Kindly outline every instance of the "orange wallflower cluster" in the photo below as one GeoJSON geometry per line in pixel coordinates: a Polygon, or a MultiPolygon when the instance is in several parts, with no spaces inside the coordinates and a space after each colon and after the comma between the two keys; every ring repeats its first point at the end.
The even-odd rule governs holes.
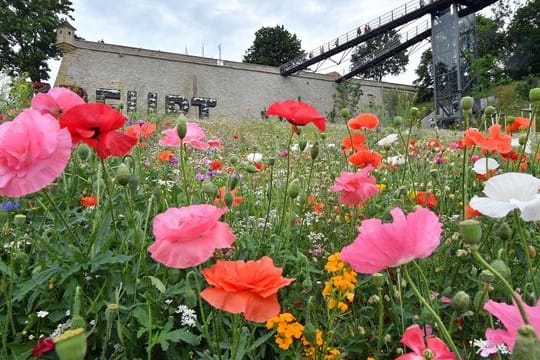
{"type": "Polygon", "coordinates": [[[293,342],[293,339],[300,339],[302,336],[304,330],[304,326],[296,321],[296,318],[290,313],[283,313],[274,317],[266,322],[266,329],[276,329],[275,341],[279,348],[287,351],[293,342]]]}
{"type": "Polygon", "coordinates": [[[325,268],[332,276],[325,284],[322,294],[325,299],[327,299],[327,305],[329,309],[339,308],[343,312],[347,311],[350,303],[354,300],[354,291],[357,279],[357,273],[351,269],[349,265],[342,261],[341,261],[341,253],[336,253],[329,256],[325,268]]]}
{"type": "Polygon", "coordinates": [[[340,351],[335,348],[324,346],[323,334],[321,330],[317,329],[315,337],[316,347],[311,344],[305,337],[302,337],[302,342],[304,346],[304,352],[307,359],[320,359],[321,357],[317,355],[322,351],[324,351],[324,355],[321,359],[328,360],[332,360],[336,358],[336,357],[340,355],[340,351]]]}

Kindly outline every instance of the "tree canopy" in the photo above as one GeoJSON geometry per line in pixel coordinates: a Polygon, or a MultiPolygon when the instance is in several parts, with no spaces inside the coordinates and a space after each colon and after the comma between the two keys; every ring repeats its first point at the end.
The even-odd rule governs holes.
{"type": "Polygon", "coordinates": [[[432,75],[433,73],[433,57],[431,48],[428,48],[422,53],[419,65],[415,72],[418,77],[413,83],[416,88],[416,103],[420,103],[434,100],[433,99],[433,92],[434,80],[432,75]]]}
{"type": "MultiPolygon", "coordinates": [[[[380,82],[385,75],[397,75],[405,71],[409,60],[405,50],[403,50],[397,54],[364,71],[360,76],[367,79],[372,79],[380,82]]],[[[351,60],[353,64],[368,56],[378,49],[380,49],[394,42],[400,42],[400,36],[394,29],[376,36],[357,46],[354,51],[351,57],[351,60]]]]}
{"type": "Polygon", "coordinates": [[[243,58],[243,62],[265,65],[275,66],[279,66],[289,61],[302,55],[304,52],[301,48],[301,42],[296,35],[291,33],[285,29],[283,25],[278,25],[274,27],[261,27],[255,34],[255,39],[253,43],[246,53],[243,58]]]}
{"type": "Polygon", "coordinates": [[[0,0],[0,70],[12,76],[19,76],[25,73],[34,81],[49,80],[47,60],[53,58],[58,58],[60,53],[55,46],[56,38],[56,29],[61,21],[61,16],[70,17],[68,12],[73,11],[71,0],[29,0],[25,1],[17,0],[0,0]]]}

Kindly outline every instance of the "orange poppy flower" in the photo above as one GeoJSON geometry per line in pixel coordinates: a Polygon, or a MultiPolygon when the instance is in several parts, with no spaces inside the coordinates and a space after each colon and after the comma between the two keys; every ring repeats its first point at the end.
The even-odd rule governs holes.
{"type": "Polygon", "coordinates": [[[91,207],[96,205],[98,204],[98,200],[97,196],[81,196],[80,198],[80,202],[81,206],[87,207],[91,207]]]}
{"type": "Polygon", "coordinates": [[[355,166],[361,167],[365,167],[369,165],[376,167],[380,166],[382,162],[382,155],[376,152],[369,150],[362,150],[356,152],[352,155],[348,157],[348,162],[355,166]]]}
{"type": "Polygon", "coordinates": [[[416,197],[416,201],[418,205],[429,207],[433,207],[437,205],[439,203],[438,202],[434,194],[430,192],[422,191],[418,191],[416,197]]]}
{"type": "Polygon", "coordinates": [[[441,146],[441,144],[439,140],[432,139],[427,142],[427,147],[431,149],[434,148],[440,148],[441,146]]]}
{"type": "Polygon", "coordinates": [[[479,216],[480,216],[483,214],[478,211],[470,206],[470,204],[467,204],[465,208],[465,217],[467,218],[471,218],[479,216]]]}
{"type": "Polygon", "coordinates": [[[529,118],[521,117],[516,117],[512,123],[507,125],[506,124],[505,131],[507,133],[514,133],[519,131],[520,129],[527,128],[530,126],[530,120],[529,118]]]}
{"type": "Polygon", "coordinates": [[[343,151],[346,152],[353,150],[355,151],[366,150],[368,149],[366,145],[364,144],[365,138],[366,137],[362,134],[358,133],[353,133],[355,134],[348,135],[344,137],[341,143],[343,151]]]}
{"type": "MultiPolygon", "coordinates": [[[[224,207],[222,206],[226,206],[224,198],[225,198],[226,191],[227,192],[225,187],[224,186],[218,189],[218,196],[214,201],[214,205],[224,207]]],[[[237,196],[238,189],[234,189],[230,191],[230,192],[233,197],[232,207],[237,206],[243,203],[243,198],[239,196],[237,196]]]]}
{"type": "Polygon", "coordinates": [[[157,159],[160,161],[165,162],[169,162],[172,157],[174,157],[174,153],[172,151],[168,150],[164,150],[158,155],[157,159]]]}
{"type": "Polygon", "coordinates": [[[379,121],[378,117],[374,114],[370,113],[363,113],[353,118],[348,121],[348,127],[353,130],[368,129],[374,129],[378,127],[379,121]]]}
{"type": "Polygon", "coordinates": [[[246,320],[257,322],[266,322],[280,313],[280,306],[277,295],[279,289],[288,285],[296,279],[282,278],[282,269],[275,267],[272,258],[265,256],[256,261],[219,261],[214,265],[201,272],[210,286],[201,292],[201,297],[215,308],[235,314],[243,313],[246,320]]]}
{"type": "Polygon", "coordinates": [[[469,146],[475,145],[486,151],[497,152],[503,154],[510,152],[512,150],[511,143],[512,139],[510,135],[501,135],[501,128],[499,124],[493,124],[488,130],[488,136],[486,136],[477,129],[471,128],[465,131],[465,136],[463,140],[464,145],[469,146]]]}

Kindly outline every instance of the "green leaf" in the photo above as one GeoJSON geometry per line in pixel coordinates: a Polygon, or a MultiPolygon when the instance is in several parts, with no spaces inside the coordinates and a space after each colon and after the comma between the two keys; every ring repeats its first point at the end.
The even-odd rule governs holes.
{"type": "Polygon", "coordinates": [[[63,269],[57,266],[47,269],[33,276],[32,279],[26,281],[20,284],[13,295],[13,301],[19,301],[29,292],[36,289],[36,288],[45,283],[47,283],[50,278],[57,273],[62,273],[63,269]]]}
{"type": "Polygon", "coordinates": [[[110,250],[104,253],[100,253],[90,260],[89,265],[91,265],[91,272],[93,273],[99,270],[102,265],[109,264],[117,264],[124,263],[130,260],[133,256],[123,255],[114,255],[110,250]]]}
{"type": "Polygon", "coordinates": [[[17,275],[15,273],[11,274],[11,272],[9,269],[9,268],[4,262],[0,261],[0,273],[2,273],[9,277],[13,276],[14,281],[15,280],[17,279],[17,275]]]}
{"type": "Polygon", "coordinates": [[[164,284],[158,278],[149,275],[148,278],[150,278],[150,280],[153,286],[159,291],[164,294],[166,292],[166,288],[164,284]]]}
{"type": "Polygon", "coordinates": [[[199,345],[200,341],[200,337],[190,333],[185,330],[181,329],[176,330],[167,332],[164,331],[159,333],[158,337],[156,338],[155,342],[160,344],[160,345],[164,351],[167,351],[170,342],[176,343],[181,341],[187,343],[191,345],[199,345]]]}

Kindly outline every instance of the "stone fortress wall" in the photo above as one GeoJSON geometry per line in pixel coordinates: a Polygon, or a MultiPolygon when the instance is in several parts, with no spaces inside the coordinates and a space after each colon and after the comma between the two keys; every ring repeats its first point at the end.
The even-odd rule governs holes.
{"type": "MultiPolygon", "coordinates": [[[[266,66],[236,62],[158,51],[74,39],[74,28],[65,21],[57,31],[57,46],[64,52],[55,86],[69,85],[78,86],[86,91],[89,101],[123,102],[123,111],[144,113],[149,109],[161,113],[183,111],[189,118],[206,117],[241,119],[261,118],[261,114],[272,102],[288,99],[300,99],[315,106],[321,114],[327,114],[332,110],[337,86],[332,75],[306,73],[285,77],[281,76],[277,67],[266,66]]],[[[408,92],[415,90],[412,86],[353,79],[360,84],[363,92],[361,104],[382,100],[384,89],[390,89],[408,92]]]]}

